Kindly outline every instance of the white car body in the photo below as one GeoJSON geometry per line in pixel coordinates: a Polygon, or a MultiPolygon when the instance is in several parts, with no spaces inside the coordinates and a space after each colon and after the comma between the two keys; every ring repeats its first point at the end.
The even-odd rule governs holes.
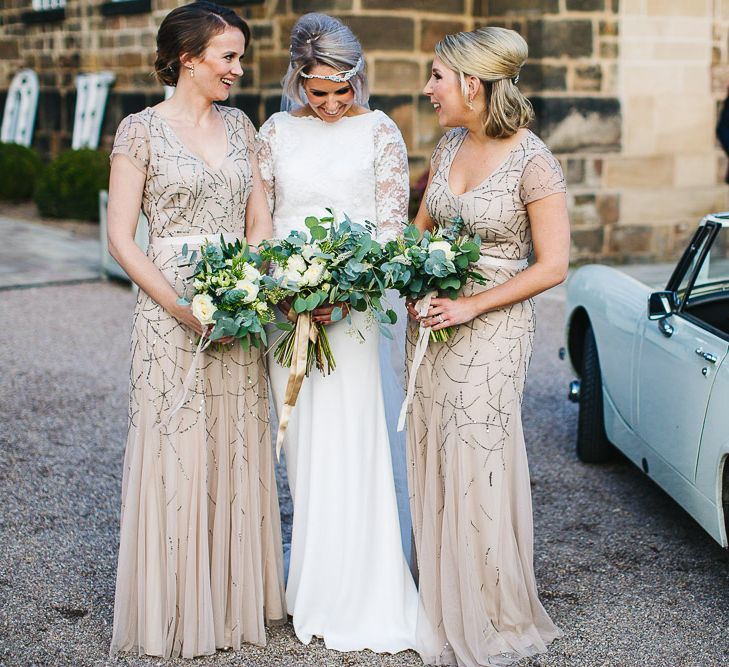
{"type": "Polygon", "coordinates": [[[568,283],[566,318],[567,347],[571,363],[579,376],[585,368],[586,331],[591,327],[596,347],[602,391],[602,417],[607,440],[650,476],[696,520],[716,541],[726,548],[729,517],[729,325],[729,212],[704,217],[663,292],[659,292],[613,268],[593,264],[575,270],[568,283]]]}

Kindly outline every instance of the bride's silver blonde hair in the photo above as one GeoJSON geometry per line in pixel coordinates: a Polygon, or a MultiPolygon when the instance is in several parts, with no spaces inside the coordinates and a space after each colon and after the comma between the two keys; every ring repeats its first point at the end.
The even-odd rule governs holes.
{"type": "Polygon", "coordinates": [[[369,97],[369,91],[361,45],[351,30],[336,18],[321,13],[309,13],[301,17],[292,29],[290,49],[291,61],[287,72],[282,82],[283,96],[302,105],[306,104],[302,82],[304,78],[324,78],[348,83],[353,88],[356,104],[367,105],[369,97]],[[307,77],[311,69],[319,65],[324,65],[334,69],[338,75],[327,77],[307,77]]]}

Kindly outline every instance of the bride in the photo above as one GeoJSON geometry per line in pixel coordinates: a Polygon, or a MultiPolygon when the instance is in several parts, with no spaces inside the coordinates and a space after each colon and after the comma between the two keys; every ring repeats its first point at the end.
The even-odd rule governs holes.
{"type": "MultiPolygon", "coordinates": [[[[414,647],[417,594],[403,551],[394,478],[389,434],[380,367],[380,334],[363,313],[351,312],[352,323],[330,321],[333,305],[315,310],[314,319],[330,327],[327,334],[337,363],[336,371],[325,377],[315,371],[305,380],[287,430],[284,446],[294,509],[291,551],[286,596],[296,635],[307,645],[313,636],[323,637],[327,647],[342,651],[370,650],[393,653],[414,647]]],[[[382,112],[367,109],[368,92],[361,46],[351,31],[335,18],[320,14],[305,14],[293,28],[291,39],[291,63],[284,81],[284,95],[301,106],[273,115],[259,130],[260,168],[273,214],[274,237],[282,238],[295,229],[303,229],[306,216],[323,216],[330,207],[339,220],[346,214],[357,223],[372,222],[380,242],[398,234],[407,218],[408,166],[405,145],[395,123],[382,112]]],[[[269,365],[274,401],[280,414],[289,370],[270,360],[269,365]]]]}

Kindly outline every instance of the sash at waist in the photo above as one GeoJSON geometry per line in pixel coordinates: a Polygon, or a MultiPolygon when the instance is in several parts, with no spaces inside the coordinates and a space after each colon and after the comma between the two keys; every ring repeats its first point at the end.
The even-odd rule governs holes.
{"type": "MultiPolygon", "coordinates": [[[[213,243],[219,242],[221,234],[219,233],[179,236],[150,237],[149,244],[153,246],[183,246],[184,244],[202,246],[207,240],[213,243]]],[[[242,237],[233,233],[223,233],[222,235],[226,243],[231,243],[242,237]]]]}
{"type": "Polygon", "coordinates": [[[522,259],[515,259],[499,258],[485,255],[481,255],[479,259],[475,264],[478,266],[510,269],[518,271],[528,268],[528,261],[526,258],[522,259]]]}

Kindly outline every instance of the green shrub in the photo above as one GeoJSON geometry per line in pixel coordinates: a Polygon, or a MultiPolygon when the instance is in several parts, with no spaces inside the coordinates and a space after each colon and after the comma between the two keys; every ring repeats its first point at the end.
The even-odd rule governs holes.
{"type": "Polygon", "coordinates": [[[16,202],[30,201],[37,181],[43,167],[41,159],[33,149],[18,144],[8,143],[0,143],[0,200],[16,202]]]}
{"type": "Polygon", "coordinates": [[[56,218],[69,218],[98,221],[98,191],[108,188],[110,167],[108,154],[92,149],[80,149],[64,152],[47,165],[40,177],[35,191],[34,200],[41,215],[56,218]]]}

